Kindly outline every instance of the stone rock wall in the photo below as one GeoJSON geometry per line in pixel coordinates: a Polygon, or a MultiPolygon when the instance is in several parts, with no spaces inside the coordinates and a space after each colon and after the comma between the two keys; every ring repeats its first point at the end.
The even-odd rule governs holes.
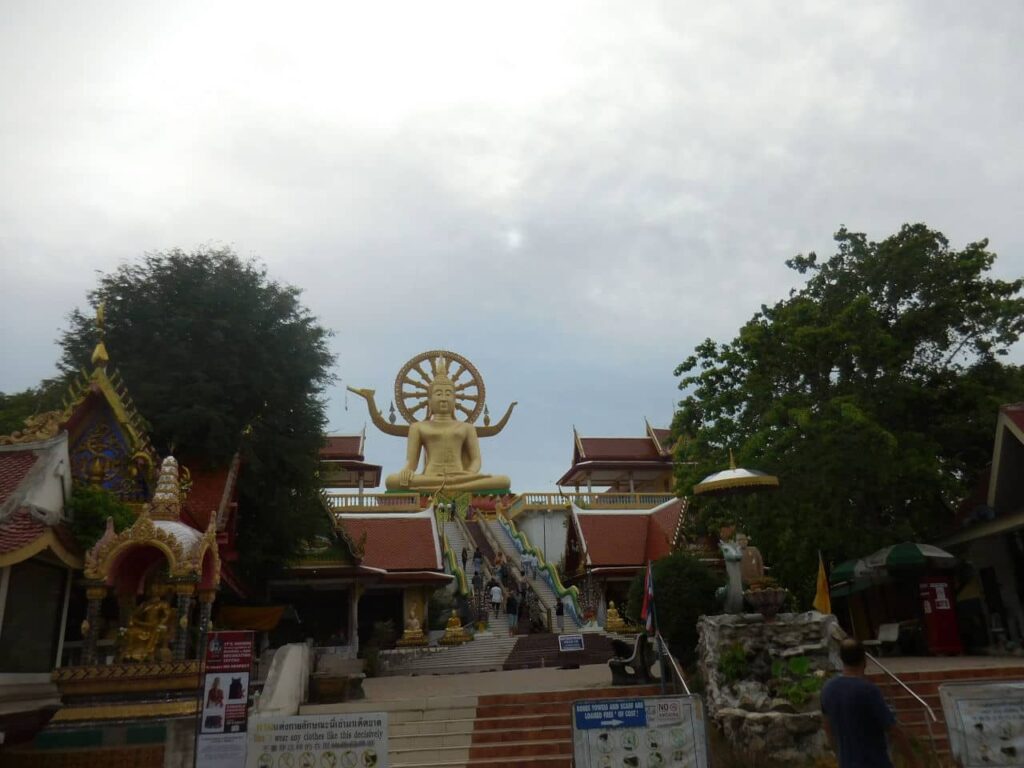
{"type": "Polygon", "coordinates": [[[780,614],[773,622],[766,622],[760,614],[706,616],[699,620],[698,662],[705,684],[705,700],[709,714],[727,739],[742,749],[769,754],[777,759],[789,760],[824,754],[827,746],[821,723],[819,698],[815,691],[788,695],[785,689],[811,678],[811,689],[841,668],[838,652],[838,640],[834,639],[835,617],[812,612],[797,614],[780,614]],[[773,661],[788,665],[792,659],[799,659],[798,665],[807,671],[783,680],[772,675],[773,661]]]}

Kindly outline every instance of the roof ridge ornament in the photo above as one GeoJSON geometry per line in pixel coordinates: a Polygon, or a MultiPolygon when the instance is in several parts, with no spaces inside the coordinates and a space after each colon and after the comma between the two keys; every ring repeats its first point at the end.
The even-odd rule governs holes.
{"type": "Polygon", "coordinates": [[[91,361],[94,366],[101,368],[105,368],[110,359],[106,349],[104,341],[105,331],[105,301],[101,301],[97,308],[95,322],[98,334],[98,341],[92,354],[91,361]]]}

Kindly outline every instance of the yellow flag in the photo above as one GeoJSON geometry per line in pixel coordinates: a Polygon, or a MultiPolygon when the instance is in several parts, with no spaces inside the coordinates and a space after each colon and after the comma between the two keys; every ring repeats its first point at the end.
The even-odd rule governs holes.
{"type": "Polygon", "coordinates": [[[816,594],[813,603],[813,608],[823,614],[828,614],[832,613],[828,581],[824,565],[820,551],[819,553],[819,564],[817,576],[816,594]]]}

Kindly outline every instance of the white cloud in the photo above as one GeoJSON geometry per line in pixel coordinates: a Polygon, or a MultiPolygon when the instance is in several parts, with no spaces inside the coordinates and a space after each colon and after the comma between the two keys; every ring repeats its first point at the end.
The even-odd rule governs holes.
{"type": "MultiPolygon", "coordinates": [[[[56,353],[49,343],[69,306],[82,302],[95,274],[148,250],[221,241],[265,260],[275,276],[304,287],[306,302],[335,330],[341,375],[385,391],[401,362],[426,348],[448,345],[479,362],[498,405],[518,397],[524,404],[487,466],[542,485],[566,468],[570,423],[588,433],[637,432],[644,416],[665,423],[675,394],[671,368],[704,336],[727,337],[762,303],[781,297],[796,281],[782,261],[800,251],[829,252],[831,234],[841,223],[881,238],[906,221],[927,221],[958,243],[989,236],[1003,275],[1024,274],[1020,221],[1024,160],[1018,133],[1024,114],[1017,87],[1024,16],[1014,3],[902,2],[898,3],[545,3],[298,3],[294,4],[8,3],[0,33],[0,322],[6,354],[0,389],[22,388],[49,373],[56,353]]],[[[331,415],[338,428],[358,428],[363,418],[336,396],[331,415]]]]}

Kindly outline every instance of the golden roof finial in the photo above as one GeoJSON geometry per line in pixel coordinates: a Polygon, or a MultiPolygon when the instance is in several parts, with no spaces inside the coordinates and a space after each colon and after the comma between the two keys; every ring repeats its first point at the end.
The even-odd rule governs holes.
{"type": "Polygon", "coordinates": [[[179,466],[173,456],[167,456],[162,463],[157,487],[147,509],[150,518],[156,520],[180,521],[181,494],[179,480],[179,466]]]}
{"type": "Polygon", "coordinates": [[[97,308],[96,317],[96,323],[99,339],[97,344],[92,354],[91,360],[93,365],[99,367],[104,368],[109,361],[109,357],[104,343],[105,323],[105,302],[101,301],[97,308]]]}

